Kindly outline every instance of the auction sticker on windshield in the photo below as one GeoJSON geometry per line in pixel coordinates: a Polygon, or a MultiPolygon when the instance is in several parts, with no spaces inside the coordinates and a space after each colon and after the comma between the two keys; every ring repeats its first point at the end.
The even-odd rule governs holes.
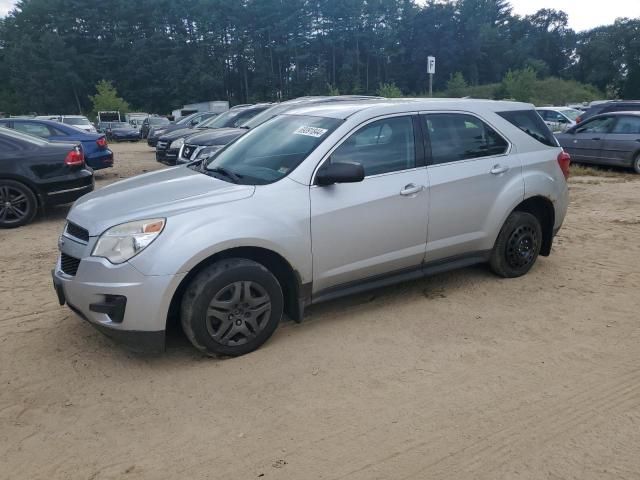
{"type": "Polygon", "coordinates": [[[324,135],[328,130],[326,129],[315,127],[305,126],[301,126],[296,130],[292,133],[299,135],[303,135],[318,138],[324,135]]]}

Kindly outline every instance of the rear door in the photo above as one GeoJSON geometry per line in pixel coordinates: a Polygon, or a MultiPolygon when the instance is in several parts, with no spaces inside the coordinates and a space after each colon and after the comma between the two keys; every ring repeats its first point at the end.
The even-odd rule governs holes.
{"type": "Polygon", "coordinates": [[[610,133],[604,136],[601,154],[602,159],[608,163],[623,166],[630,166],[640,150],[640,116],[630,115],[617,116],[617,121],[613,126],[610,133]]]}
{"type": "Polygon", "coordinates": [[[604,115],[599,117],[588,120],[581,124],[571,131],[562,143],[564,148],[571,156],[574,161],[580,162],[602,164],[601,153],[604,143],[604,138],[611,130],[615,122],[615,117],[611,115],[604,115]]]}
{"type": "Polygon", "coordinates": [[[459,256],[476,254],[492,248],[494,233],[489,220],[501,192],[510,187],[516,197],[525,195],[519,156],[510,153],[511,149],[509,142],[484,120],[475,115],[462,113],[421,113],[422,125],[431,155],[428,171],[430,182],[430,207],[426,261],[431,262],[444,259],[454,259],[459,256]]]}

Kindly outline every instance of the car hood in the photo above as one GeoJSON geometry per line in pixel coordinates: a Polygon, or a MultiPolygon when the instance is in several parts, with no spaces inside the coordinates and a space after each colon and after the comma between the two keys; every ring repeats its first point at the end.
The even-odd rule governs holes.
{"type": "Polygon", "coordinates": [[[187,138],[184,142],[192,145],[204,146],[221,145],[226,145],[237,138],[245,134],[249,130],[240,128],[221,128],[217,129],[211,129],[202,133],[197,133],[187,138]]]}
{"type": "Polygon", "coordinates": [[[186,167],[178,167],[145,174],[112,184],[81,197],[74,205],[68,216],[69,221],[88,229],[90,236],[98,236],[112,226],[135,220],[174,216],[184,212],[239,200],[252,196],[255,190],[255,186],[232,184],[195,171],[186,167]]]}
{"type": "Polygon", "coordinates": [[[136,133],[139,132],[135,129],[131,128],[122,127],[120,128],[114,128],[110,131],[112,131],[112,133],[126,134],[132,133],[136,133]]]}
{"type": "Polygon", "coordinates": [[[159,138],[159,140],[164,141],[173,141],[178,139],[189,135],[194,133],[194,129],[190,128],[184,128],[182,129],[174,130],[170,132],[166,132],[162,134],[159,138]]]}

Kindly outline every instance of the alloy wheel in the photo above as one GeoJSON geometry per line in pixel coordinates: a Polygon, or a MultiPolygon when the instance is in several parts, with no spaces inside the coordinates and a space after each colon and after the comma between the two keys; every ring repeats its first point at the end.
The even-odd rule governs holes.
{"type": "Polygon", "coordinates": [[[25,219],[29,214],[29,200],[26,194],[19,189],[6,185],[0,185],[0,222],[9,224],[14,223],[18,223],[25,219]]]}

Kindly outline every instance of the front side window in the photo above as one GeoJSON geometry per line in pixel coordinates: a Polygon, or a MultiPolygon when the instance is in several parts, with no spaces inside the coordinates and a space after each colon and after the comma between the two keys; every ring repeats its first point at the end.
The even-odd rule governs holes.
{"type": "Polygon", "coordinates": [[[636,135],[640,134],[640,116],[620,116],[617,122],[611,133],[616,134],[627,134],[636,135]]]}
{"type": "Polygon", "coordinates": [[[263,185],[275,182],[288,175],[299,165],[343,122],[338,119],[321,117],[290,115],[284,115],[275,118],[256,128],[251,130],[223,150],[211,160],[205,163],[203,172],[233,183],[263,185]]]}
{"type": "Polygon", "coordinates": [[[504,154],[508,148],[508,143],[496,131],[481,120],[471,115],[461,114],[431,114],[423,116],[431,147],[432,163],[437,164],[446,163],[483,157],[504,154]]]}
{"type": "Polygon", "coordinates": [[[349,162],[356,162],[362,164],[366,176],[375,175],[414,168],[416,164],[414,131],[412,117],[394,117],[376,121],[363,127],[353,134],[332,153],[331,158],[332,163],[349,162]]]}
{"type": "Polygon", "coordinates": [[[605,116],[588,121],[576,128],[575,133],[586,133],[593,134],[597,133],[599,134],[606,133],[610,132],[616,120],[615,116],[605,116]]]}

